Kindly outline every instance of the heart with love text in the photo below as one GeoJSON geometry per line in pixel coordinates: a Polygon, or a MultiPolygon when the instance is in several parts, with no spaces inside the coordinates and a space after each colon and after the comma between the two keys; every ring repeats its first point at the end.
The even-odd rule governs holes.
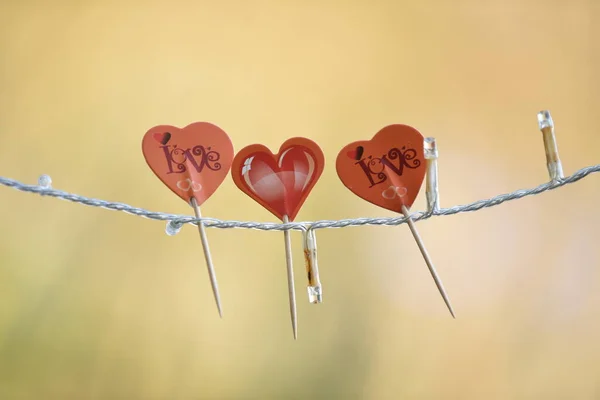
{"type": "Polygon", "coordinates": [[[205,122],[197,122],[182,128],[166,125],[156,126],[147,131],[142,140],[142,150],[147,163],[158,178],[176,194],[188,203],[195,198],[199,206],[213,194],[225,179],[229,171],[234,153],[232,142],[226,133],[215,125],[205,122]]]}
{"type": "Polygon", "coordinates": [[[400,213],[403,205],[410,208],[416,199],[426,172],[426,165],[423,152],[423,136],[415,129],[407,125],[395,124],[381,129],[371,140],[354,142],[347,145],[339,152],[336,162],[336,167],[338,175],[344,185],[358,196],[378,206],[400,213]]]}

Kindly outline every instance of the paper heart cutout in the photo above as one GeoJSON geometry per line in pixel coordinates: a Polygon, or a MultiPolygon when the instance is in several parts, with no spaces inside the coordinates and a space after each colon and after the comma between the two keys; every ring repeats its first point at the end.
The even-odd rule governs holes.
{"type": "Polygon", "coordinates": [[[423,136],[415,129],[407,125],[395,124],[383,128],[369,141],[362,141],[350,143],[339,152],[336,162],[336,169],[339,177],[344,185],[358,196],[374,204],[392,211],[401,212],[403,205],[410,209],[416,198],[426,173],[426,165],[423,150],[423,136]],[[362,157],[355,159],[350,158],[348,153],[361,147],[363,148],[362,157]]]}
{"type": "Polygon", "coordinates": [[[324,166],[324,156],[319,146],[314,142],[305,138],[297,137],[289,139],[282,144],[277,154],[273,154],[267,147],[257,144],[245,147],[236,154],[232,164],[232,177],[238,188],[256,201],[281,220],[287,215],[290,221],[293,221],[308,195],[322,173],[324,166]]]}
{"type": "Polygon", "coordinates": [[[189,203],[193,196],[200,205],[213,194],[223,181],[229,172],[234,153],[232,142],[226,133],[218,127],[210,123],[204,122],[197,122],[182,128],[166,125],[156,126],[147,131],[142,141],[142,149],[146,162],[159,179],[176,194],[184,200],[189,203]]]}

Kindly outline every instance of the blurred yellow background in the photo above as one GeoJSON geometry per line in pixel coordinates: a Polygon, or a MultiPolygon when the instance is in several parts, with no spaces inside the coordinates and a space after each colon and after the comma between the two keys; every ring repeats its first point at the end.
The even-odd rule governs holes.
{"type": "MultiPolygon", "coordinates": [[[[598,237],[600,186],[596,175],[570,186],[482,211],[432,219],[417,224],[455,308],[457,319],[451,319],[407,227],[358,227],[318,232],[319,263],[325,303],[308,305],[300,233],[293,232],[300,337],[293,341],[288,309],[282,232],[208,229],[208,234],[224,306],[224,320],[218,318],[196,229],[187,225],[177,237],[166,236],[165,223],[0,188],[0,399],[600,399],[600,293],[598,237]]],[[[230,134],[236,150],[259,141],[274,150],[289,136],[306,136],[320,143],[326,156],[325,171],[299,214],[298,221],[394,215],[354,196],[339,182],[335,169],[336,152],[351,141],[367,139],[388,123],[406,123],[439,140],[441,206],[446,207],[538,185],[548,179],[536,114],[541,108],[552,111],[565,175],[600,161],[600,139],[596,117],[599,104],[600,3],[595,0],[551,1],[291,1],[0,1],[0,175],[35,184],[40,173],[50,174],[55,188],[159,211],[192,215],[192,210],[160,183],[147,166],[141,154],[141,136],[153,125],[210,121],[230,134]]],[[[274,221],[270,214],[237,189],[229,177],[202,209],[205,216],[223,219],[274,221]]],[[[424,192],[412,208],[425,209],[424,192]]]]}

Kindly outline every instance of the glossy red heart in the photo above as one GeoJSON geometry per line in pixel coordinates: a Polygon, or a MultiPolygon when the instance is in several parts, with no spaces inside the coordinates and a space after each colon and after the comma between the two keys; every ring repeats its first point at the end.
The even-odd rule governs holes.
{"type": "Polygon", "coordinates": [[[350,143],[339,152],[336,162],[337,173],[343,184],[354,193],[360,197],[378,206],[397,212],[402,212],[402,205],[410,208],[417,196],[426,173],[426,165],[423,150],[423,136],[415,129],[407,125],[395,124],[383,128],[369,141],[362,141],[350,143]],[[357,151],[355,160],[349,156],[352,151],[357,151]]]}
{"type": "Polygon", "coordinates": [[[236,154],[232,164],[232,177],[237,187],[280,219],[286,216],[293,221],[302,205],[323,171],[324,165],[324,157],[322,151],[318,145],[309,139],[297,137],[288,140],[282,144],[277,154],[273,154],[267,147],[257,144],[245,147],[236,154]]]}
{"type": "Polygon", "coordinates": [[[176,194],[184,200],[189,203],[193,196],[200,205],[214,193],[228,174],[234,154],[233,144],[227,134],[217,126],[206,122],[197,122],[182,128],[166,125],[156,126],[147,131],[142,141],[142,150],[147,163],[160,180],[176,194]]]}

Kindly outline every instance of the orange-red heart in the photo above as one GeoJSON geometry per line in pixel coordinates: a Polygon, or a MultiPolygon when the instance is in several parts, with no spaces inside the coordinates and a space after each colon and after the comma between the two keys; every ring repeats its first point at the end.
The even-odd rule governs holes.
{"type": "Polygon", "coordinates": [[[324,157],[322,151],[317,144],[307,138],[292,138],[282,144],[278,154],[273,154],[267,147],[257,144],[245,147],[236,154],[232,164],[232,177],[237,187],[280,219],[286,216],[293,221],[302,205],[323,171],[324,165],[324,157]]]}
{"type": "Polygon", "coordinates": [[[217,126],[206,122],[197,122],[182,128],[166,125],[156,126],[147,131],[142,141],[142,150],[147,163],[159,179],[176,194],[184,200],[189,203],[193,196],[200,205],[214,193],[228,174],[234,154],[233,146],[227,134],[217,126]]]}
{"type": "Polygon", "coordinates": [[[426,172],[426,165],[423,152],[423,136],[415,129],[407,125],[395,124],[383,128],[369,141],[362,141],[350,143],[339,152],[336,162],[337,173],[343,184],[354,193],[360,197],[378,206],[400,213],[403,205],[410,208],[417,196],[426,172]]]}

